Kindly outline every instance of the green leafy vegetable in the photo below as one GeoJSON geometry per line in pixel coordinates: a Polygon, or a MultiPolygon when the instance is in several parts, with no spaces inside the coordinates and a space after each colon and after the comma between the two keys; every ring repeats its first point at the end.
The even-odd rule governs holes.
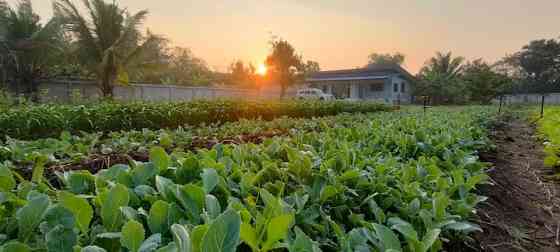
{"type": "Polygon", "coordinates": [[[129,193],[127,188],[120,184],[118,184],[109,191],[101,195],[101,217],[103,224],[107,230],[112,231],[119,230],[121,225],[123,221],[123,217],[120,208],[128,205],[129,201],[129,193]]]}
{"type": "Polygon", "coordinates": [[[120,241],[123,246],[129,249],[129,251],[135,252],[139,251],[139,249],[144,241],[145,237],[145,232],[144,228],[142,224],[134,220],[129,220],[122,228],[120,241]]]}
{"type": "Polygon", "coordinates": [[[202,251],[209,252],[235,252],[237,246],[239,242],[241,221],[240,216],[235,210],[229,209],[215,219],[210,226],[203,239],[202,244],[202,251]]]}

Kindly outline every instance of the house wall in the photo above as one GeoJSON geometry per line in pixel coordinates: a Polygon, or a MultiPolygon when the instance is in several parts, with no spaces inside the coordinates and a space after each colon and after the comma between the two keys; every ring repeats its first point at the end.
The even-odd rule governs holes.
{"type": "Polygon", "coordinates": [[[348,98],[354,99],[367,100],[374,100],[380,102],[388,103],[392,103],[391,94],[391,87],[392,83],[391,79],[385,79],[381,80],[340,81],[336,81],[314,82],[308,86],[320,89],[327,93],[337,96],[341,94],[335,95],[335,90],[339,90],[338,94],[347,87],[349,87],[348,98]],[[374,83],[377,82],[384,86],[382,91],[371,91],[370,85],[374,83]]]}
{"type": "Polygon", "coordinates": [[[357,82],[355,81],[350,84],[351,86],[350,98],[353,99],[360,99],[360,84],[357,82]]]}
{"type": "Polygon", "coordinates": [[[371,91],[369,86],[372,84],[372,81],[367,81],[363,83],[362,87],[365,88],[365,95],[361,99],[369,100],[373,100],[381,102],[395,104],[399,99],[401,103],[411,103],[411,97],[410,84],[405,80],[397,76],[392,76],[382,81],[384,90],[375,92],[376,91],[371,91]],[[398,83],[399,87],[397,92],[394,92],[393,85],[398,83]],[[401,92],[401,83],[405,83],[405,92],[401,92]]]}
{"type": "Polygon", "coordinates": [[[362,81],[362,83],[360,83],[361,92],[362,96],[358,98],[365,100],[372,100],[380,102],[389,103],[390,101],[389,96],[390,98],[389,86],[390,88],[390,83],[391,82],[386,79],[385,80],[367,81],[362,81]],[[371,87],[370,86],[375,84],[380,85],[384,88],[380,91],[371,91],[371,87]]]}
{"type": "Polygon", "coordinates": [[[331,94],[338,98],[342,98],[339,96],[343,96],[343,98],[348,98],[353,96],[351,95],[356,95],[357,90],[354,90],[354,85],[349,81],[325,81],[323,82],[317,82],[309,83],[309,87],[313,88],[317,88],[328,94],[331,94]],[[348,96],[350,97],[345,97],[348,96]]]}
{"type": "Polygon", "coordinates": [[[361,80],[335,81],[315,82],[308,85],[311,87],[318,88],[329,94],[334,94],[335,89],[340,89],[344,86],[349,86],[350,90],[349,94],[351,99],[372,100],[386,103],[395,104],[399,102],[403,104],[412,103],[412,86],[408,81],[398,75],[393,75],[386,79],[374,80],[361,80]],[[375,83],[383,85],[383,90],[379,91],[371,91],[370,86],[375,83]],[[397,84],[398,88],[396,92],[394,90],[394,85],[397,84]],[[404,92],[402,89],[402,83],[404,83],[404,92]]]}
{"type": "Polygon", "coordinates": [[[412,101],[412,87],[409,81],[408,81],[404,79],[399,76],[393,76],[391,80],[391,85],[390,89],[391,93],[390,97],[392,98],[393,103],[398,103],[398,102],[406,104],[407,103],[411,103],[412,101]],[[404,91],[402,90],[403,86],[402,86],[404,83],[404,91]],[[397,86],[395,90],[395,85],[397,86]]]}

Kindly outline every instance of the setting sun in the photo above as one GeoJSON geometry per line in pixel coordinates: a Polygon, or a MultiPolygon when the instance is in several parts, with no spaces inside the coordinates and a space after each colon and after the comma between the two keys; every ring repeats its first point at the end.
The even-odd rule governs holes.
{"type": "Polygon", "coordinates": [[[267,69],[266,65],[262,64],[261,63],[258,67],[257,72],[259,75],[266,75],[267,71],[267,69]]]}

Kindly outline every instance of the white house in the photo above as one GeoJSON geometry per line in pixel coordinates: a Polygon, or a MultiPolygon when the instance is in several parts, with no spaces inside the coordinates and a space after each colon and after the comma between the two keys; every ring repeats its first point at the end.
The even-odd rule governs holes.
{"type": "Polygon", "coordinates": [[[329,71],[323,71],[312,74],[306,78],[305,82],[308,86],[321,89],[326,93],[333,94],[336,98],[345,99],[347,98],[359,100],[375,100],[393,104],[402,103],[411,103],[413,98],[412,95],[413,84],[415,81],[415,77],[399,65],[371,65],[366,68],[353,69],[329,71]]]}

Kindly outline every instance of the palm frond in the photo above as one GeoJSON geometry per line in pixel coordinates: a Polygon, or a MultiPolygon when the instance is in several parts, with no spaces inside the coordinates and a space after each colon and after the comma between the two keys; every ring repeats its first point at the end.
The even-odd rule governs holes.
{"type": "Polygon", "coordinates": [[[122,32],[120,38],[115,42],[115,46],[118,47],[122,46],[126,41],[129,41],[135,37],[138,33],[139,26],[141,25],[146,18],[148,14],[148,10],[142,10],[135,14],[126,18],[125,25],[122,32]]]}
{"type": "Polygon", "coordinates": [[[1,19],[6,17],[9,10],[9,7],[6,1],[4,0],[0,0],[0,19],[1,19]]]}
{"type": "Polygon", "coordinates": [[[143,51],[144,51],[155,43],[157,43],[163,39],[162,37],[152,34],[148,31],[148,36],[145,40],[141,45],[136,47],[124,60],[122,64],[124,65],[122,66],[128,66],[131,62],[139,57],[143,51]]]}
{"type": "Polygon", "coordinates": [[[86,20],[80,13],[74,4],[69,0],[59,0],[54,4],[55,14],[67,27],[67,29],[77,36],[78,41],[82,46],[86,50],[91,54],[93,54],[89,56],[94,58],[99,59],[103,57],[103,53],[102,49],[98,46],[97,41],[90,29],[90,25],[86,20]]]}
{"type": "Polygon", "coordinates": [[[123,26],[124,18],[125,11],[121,9],[114,3],[109,4],[102,0],[92,0],[91,3],[92,7],[91,8],[91,17],[93,25],[93,32],[97,37],[99,41],[99,45],[103,51],[113,46],[118,39],[121,34],[123,30],[123,26]]]}

